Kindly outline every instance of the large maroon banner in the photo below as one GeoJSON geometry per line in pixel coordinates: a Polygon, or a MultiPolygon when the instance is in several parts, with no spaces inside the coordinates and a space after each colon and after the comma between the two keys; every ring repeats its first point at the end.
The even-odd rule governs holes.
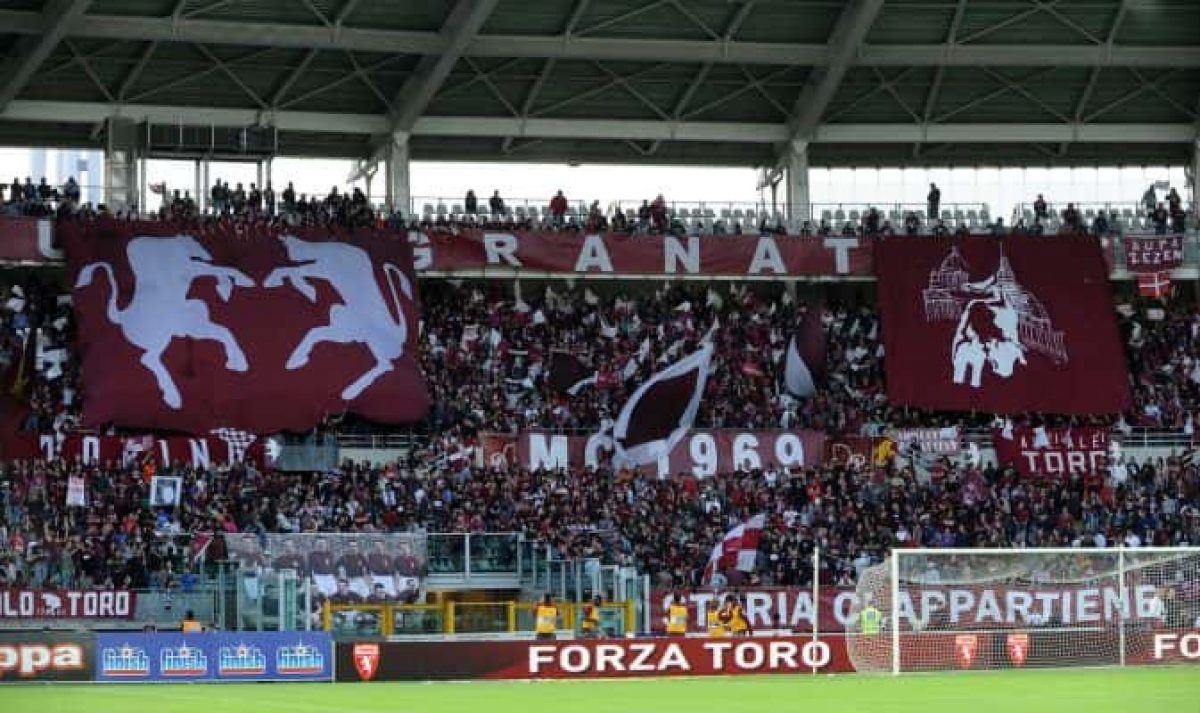
{"type": "MultiPolygon", "coordinates": [[[[668,458],[645,466],[660,477],[683,474],[706,477],[719,473],[775,467],[799,467],[820,464],[824,451],[825,435],[821,432],[805,430],[741,431],[734,429],[693,429],[675,446],[668,458]]],[[[593,467],[609,462],[612,452],[611,439],[606,435],[571,436],[538,431],[524,431],[517,437],[516,458],[520,467],[531,469],[547,469],[593,467]]]]}
{"type": "Polygon", "coordinates": [[[50,590],[0,589],[0,621],[28,619],[131,619],[135,614],[137,596],[136,592],[125,590],[50,590]]]}
{"type": "Polygon", "coordinates": [[[457,272],[466,271],[533,271],[555,273],[685,276],[720,275],[746,277],[765,277],[795,275],[825,276],[842,275],[868,276],[872,273],[870,241],[854,237],[811,237],[742,235],[738,236],[686,237],[636,235],[485,231],[472,229],[455,233],[409,233],[417,271],[457,272]]]}
{"type": "Polygon", "coordinates": [[[1130,404],[1126,363],[1113,310],[1105,263],[1096,239],[1084,237],[1014,238],[1003,240],[983,238],[878,241],[876,248],[889,400],[896,405],[935,409],[1013,414],[1033,411],[1079,415],[1117,413],[1130,404]]]}
{"type": "Polygon", "coordinates": [[[84,423],[89,426],[113,425],[204,434],[222,426],[257,433],[310,430],[329,415],[351,412],[382,423],[412,422],[424,416],[429,402],[417,360],[417,303],[408,243],[369,231],[341,235],[319,230],[281,232],[256,226],[185,233],[167,223],[120,223],[108,221],[91,226],[67,223],[59,228],[75,290],[83,380],[84,423]]]}
{"type": "Polygon", "coordinates": [[[1112,442],[1109,429],[1102,427],[1084,427],[1054,428],[1019,426],[1008,432],[1001,429],[993,429],[993,444],[999,464],[1013,465],[1021,475],[1029,477],[1036,476],[1061,477],[1102,472],[1106,466],[1112,442]]]}
{"type": "Polygon", "coordinates": [[[1183,235],[1162,236],[1158,235],[1127,235],[1124,239],[1126,267],[1130,272],[1143,273],[1178,269],[1182,265],[1184,256],[1183,235]]]}
{"type": "Polygon", "coordinates": [[[61,258],[61,254],[53,247],[53,222],[47,219],[16,217],[0,217],[0,261],[41,263],[61,258]]]}

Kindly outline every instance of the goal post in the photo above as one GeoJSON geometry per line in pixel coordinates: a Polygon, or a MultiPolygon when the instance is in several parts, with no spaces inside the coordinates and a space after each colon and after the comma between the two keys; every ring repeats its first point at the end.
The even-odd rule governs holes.
{"type": "Polygon", "coordinates": [[[1117,549],[896,549],[883,563],[867,568],[860,576],[847,621],[847,652],[858,672],[901,672],[1183,663],[1200,664],[1200,547],[1117,549]]]}

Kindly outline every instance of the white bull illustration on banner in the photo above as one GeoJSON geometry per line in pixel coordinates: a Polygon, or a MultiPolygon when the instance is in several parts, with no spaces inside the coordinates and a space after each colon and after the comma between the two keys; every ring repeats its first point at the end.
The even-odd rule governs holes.
{"type": "Polygon", "coordinates": [[[76,290],[90,285],[96,273],[102,271],[107,275],[110,291],[106,314],[109,321],[120,327],[127,341],[142,350],[141,362],[155,377],[164,402],[176,411],[182,407],[182,398],[171,374],[162,361],[165,352],[175,338],[218,341],[224,349],[227,369],[244,373],[249,367],[245,354],[228,328],[212,321],[206,304],[201,299],[188,299],[187,294],[194,280],[204,277],[217,278],[216,290],[222,300],[228,301],[234,287],[255,287],[255,281],[234,268],[213,265],[210,253],[194,238],[182,235],[171,238],[143,237],[132,239],[125,248],[129,265],[134,277],[134,291],[125,309],[118,309],[118,288],[111,263],[102,262],[91,263],[81,268],[75,286],[76,290]]]}
{"type": "Polygon", "coordinates": [[[310,280],[325,280],[341,298],[341,303],[331,307],[328,324],[311,329],[289,357],[285,367],[291,371],[304,367],[308,362],[313,348],[322,341],[341,344],[358,343],[366,345],[376,363],[341,392],[341,399],[352,401],[382,376],[394,369],[394,362],[403,355],[407,338],[407,324],[397,287],[410,302],[413,298],[412,286],[406,275],[395,264],[383,263],[382,268],[391,296],[390,306],[376,279],[372,260],[365,250],[348,244],[329,242],[308,242],[293,236],[283,238],[289,258],[299,265],[277,268],[262,282],[265,288],[275,288],[288,282],[311,302],[316,302],[318,292],[310,280]],[[391,306],[395,308],[396,317],[392,317],[391,306]]]}

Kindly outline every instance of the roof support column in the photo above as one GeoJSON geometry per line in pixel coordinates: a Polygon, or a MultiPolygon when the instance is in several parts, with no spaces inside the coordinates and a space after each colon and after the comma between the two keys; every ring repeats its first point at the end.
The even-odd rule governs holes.
{"type": "Polygon", "coordinates": [[[393,132],[385,152],[385,185],[387,206],[392,211],[399,211],[406,219],[410,217],[412,206],[410,171],[409,134],[405,132],[393,132]]]}
{"type": "Polygon", "coordinates": [[[1191,171],[1192,211],[1192,219],[1193,223],[1200,224],[1200,135],[1192,143],[1191,171]]]}
{"type": "Polygon", "coordinates": [[[141,165],[138,147],[138,126],[132,118],[112,117],[107,120],[105,156],[104,200],[111,211],[140,209],[144,211],[141,201],[143,178],[139,169],[141,165]]]}
{"type": "Polygon", "coordinates": [[[783,161],[786,177],[786,194],[788,227],[793,231],[798,231],[805,221],[811,220],[810,187],[809,177],[808,142],[803,140],[793,140],[788,143],[783,161]]]}

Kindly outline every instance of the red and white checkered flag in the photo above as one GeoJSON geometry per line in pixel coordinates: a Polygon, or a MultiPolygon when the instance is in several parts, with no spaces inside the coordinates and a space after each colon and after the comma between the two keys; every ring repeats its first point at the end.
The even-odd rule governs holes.
{"type": "Polygon", "coordinates": [[[217,428],[209,432],[224,441],[227,445],[229,454],[229,463],[240,462],[245,460],[246,453],[252,444],[257,440],[257,436],[248,432],[230,428],[217,428]]]}

